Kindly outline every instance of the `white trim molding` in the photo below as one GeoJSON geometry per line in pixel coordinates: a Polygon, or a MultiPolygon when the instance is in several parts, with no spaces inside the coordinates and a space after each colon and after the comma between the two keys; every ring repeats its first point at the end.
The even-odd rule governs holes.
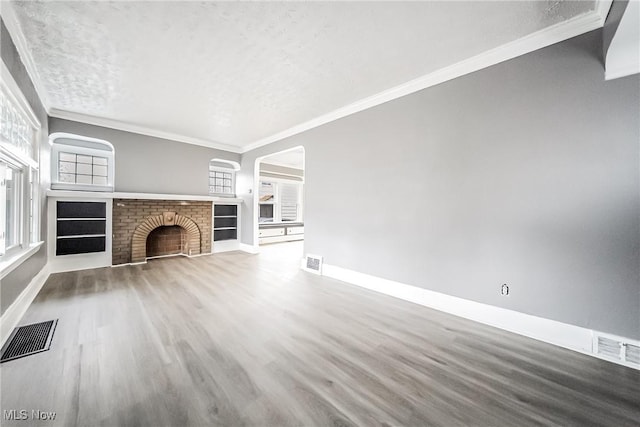
{"type": "Polygon", "coordinates": [[[239,250],[250,254],[256,254],[260,253],[259,247],[256,246],[243,243],[239,243],[239,250]]]}
{"type": "Polygon", "coordinates": [[[13,330],[18,324],[50,275],[49,267],[47,263],[43,268],[30,282],[11,305],[5,310],[0,319],[0,346],[3,346],[13,330]]]}
{"type": "Polygon", "coordinates": [[[240,250],[240,242],[236,239],[231,239],[233,240],[212,241],[212,252],[213,254],[240,250]]]}
{"type": "Polygon", "coordinates": [[[366,274],[329,264],[324,264],[322,275],[354,285],[460,317],[481,323],[561,347],[612,362],[639,369],[638,367],[616,361],[597,355],[593,346],[594,336],[602,333],[593,330],[515,311],[444,294],[437,292],[366,274]]]}
{"type": "Polygon", "coordinates": [[[229,152],[238,153],[242,152],[241,148],[237,146],[188,136],[160,130],[138,125],[119,120],[93,116],[81,113],[67,111],[54,108],[50,108],[49,114],[51,117],[73,121],[99,126],[116,130],[129,132],[168,140],[217,149],[229,152]]]}
{"type": "Polygon", "coordinates": [[[44,243],[44,241],[39,241],[31,244],[25,249],[12,256],[5,256],[0,262],[0,280],[5,277],[19,266],[37,252],[44,243]]]}
{"type": "Polygon", "coordinates": [[[112,192],[73,191],[71,190],[46,190],[47,197],[82,199],[90,198],[101,199],[133,199],[156,200],[200,201],[210,201],[219,204],[242,204],[243,200],[239,198],[222,197],[210,196],[173,194],[151,193],[112,192]]]}

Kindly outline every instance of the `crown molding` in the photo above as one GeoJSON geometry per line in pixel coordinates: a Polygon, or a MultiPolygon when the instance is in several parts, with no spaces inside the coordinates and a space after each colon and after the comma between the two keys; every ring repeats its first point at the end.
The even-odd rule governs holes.
{"type": "Polygon", "coordinates": [[[604,24],[611,8],[613,0],[596,0],[596,3],[594,12],[599,16],[600,20],[600,26],[601,28],[604,24]]]}
{"type": "Polygon", "coordinates": [[[234,153],[241,153],[241,148],[237,146],[221,143],[164,131],[128,123],[123,121],[94,116],[52,108],[49,113],[50,117],[68,120],[123,131],[184,143],[222,150],[234,153]]]}
{"type": "Polygon", "coordinates": [[[0,15],[12,39],[21,60],[40,100],[47,114],[50,112],[51,106],[47,93],[42,83],[42,80],[39,75],[25,37],[19,22],[10,2],[2,0],[0,3],[0,15]]]}
{"type": "Polygon", "coordinates": [[[596,4],[594,10],[546,28],[441,69],[374,95],[360,100],[321,116],[265,138],[260,139],[243,147],[242,154],[250,151],[361,111],[462,76],[523,55],[602,27],[608,14],[613,0],[599,0],[596,4]]]}

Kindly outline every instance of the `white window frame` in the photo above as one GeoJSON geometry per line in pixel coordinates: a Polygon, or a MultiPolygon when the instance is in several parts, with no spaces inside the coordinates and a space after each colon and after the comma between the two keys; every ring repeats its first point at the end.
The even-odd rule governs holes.
{"type": "Polygon", "coordinates": [[[88,191],[105,192],[113,192],[115,187],[115,149],[112,144],[107,141],[99,139],[78,135],[66,133],[54,133],[49,136],[49,141],[52,147],[51,152],[51,189],[56,190],[88,191]],[[106,185],[64,182],[60,180],[60,170],[59,159],[61,153],[67,153],[86,156],[103,157],[107,159],[107,181],[106,185]],[[73,145],[65,142],[65,140],[73,140],[77,145],[73,145]],[[98,146],[103,148],[94,148],[98,146]]]}
{"type": "Polygon", "coordinates": [[[214,158],[209,161],[208,168],[208,191],[210,195],[218,197],[235,198],[236,196],[236,172],[240,169],[240,165],[236,162],[220,159],[214,158]],[[231,185],[232,193],[223,193],[211,191],[211,172],[216,172],[229,173],[231,176],[231,185]],[[221,164],[225,164],[230,166],[213,165],[214,163],[221,164]]]}
{"type": "Polygon", "coordinates": [[[1,75],[0,88],[15,111],[20,115],[20,119],[30,127],[30,143],[31,155],[21,149],[9,140],[0,135],[0,279],[9,273],[38,250],[41,245],[39,215],[40,211],[39,150],[39,144],[42,128],[40,122],[3,62],[0,71],[1,75]],[[15,215],[17,219],[15,225],[16,243],[9,247],[5,244],[6,220],[6,171],[8,167],[19,170],[20,179],[15,184],[19,187],[16,192],[15,215]]]}

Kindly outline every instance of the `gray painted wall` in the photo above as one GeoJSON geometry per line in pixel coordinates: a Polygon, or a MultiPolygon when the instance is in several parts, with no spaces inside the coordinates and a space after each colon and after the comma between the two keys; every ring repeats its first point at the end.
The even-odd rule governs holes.
{"type": "Polygon", "coordinates": [[[638,75],[606,82],[601,61],[603,31],[595,31],[456,79],[342,119],[244,154],[237,188],[243,199],[243,241],[253,243],[251,189],[255,158],[298,145],[305,146],[305,252],[324,255],[326,263],[476,301],[632,338],[640,339],[640,80],[638,75]],[[511,296],[501,297],[498,290],[503,282],[511,286],[511,296]]]}
{"type": "MultiPolygon", "coordinates": [[[[10,35],[6,29],[4,22],[0,22],[0,55],[4,63],[21,90],[43,127],[40,144],[40,167],[41,183],[40,218],[42,218],[41,227],[41,236],[46,237],[46,203],[45,192],[49,185],[50,170],[49,165],[49,146],[47,142],[48,135],[47,126],[47,115],[14,45],[10,35]]],[[[46,263],[46,243],[39,251],[0,281],[0,313],[4,314],[6,308],[10,306],[31,281],[40,271],[46,263]]]]}
{"type": "Polygon", "coordinates": [[[49,118],[49,133],[65,132],[107,140],[115,146],[115,192],[135,192],[198,195],[208,195],[208,164],[213,157],[239,162],[240,154],[153,137],[72,121],[55,118],[49,118]]]}

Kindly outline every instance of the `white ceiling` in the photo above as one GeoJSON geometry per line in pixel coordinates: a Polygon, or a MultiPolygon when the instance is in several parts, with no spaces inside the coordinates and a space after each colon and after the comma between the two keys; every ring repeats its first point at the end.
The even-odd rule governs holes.
{"type": "Polygon", "coordinates": [[[29,57],[27,63],[51,114],[149,134],[166,135],[179,140],[242,151],[262,142],[270,142],[288,130],[361,100],[505,44],[588,13],[595,13],[594,1],[555,1],[441,2],[79,2],[13,2],[10,13],[17,25],[8,25],[9,29],[23,33],[15,38],[29,57]]]}

